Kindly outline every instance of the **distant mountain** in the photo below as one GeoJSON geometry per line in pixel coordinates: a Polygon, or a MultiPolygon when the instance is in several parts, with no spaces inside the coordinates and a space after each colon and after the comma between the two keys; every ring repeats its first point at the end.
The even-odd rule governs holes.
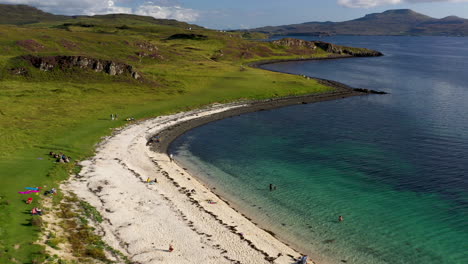
{"type": "Polygon", "coordinates": [[[13,24],[18,25],[25,24],[29,24],[41,22],[56,21],[61,20],[67,18],[66,16],[56,15],[44,12],[36,8],[30,6],[24,5],[14,5],[0,4],[0,24],[13,24]]]}
{"type": "Polygon", "coordinates": [[[408,9],[399,9],[397,10],[389,10],[382,13],[375,13],[353,20],[341,22],[310,22],[299,24],[263,27],[249,30],[250,31],[265,33],[275,35],[436,35],[459,36],[468,36],[468,20],[454,16],[450,16],[440,19],[433,18],[413,11],[408,9]]]}

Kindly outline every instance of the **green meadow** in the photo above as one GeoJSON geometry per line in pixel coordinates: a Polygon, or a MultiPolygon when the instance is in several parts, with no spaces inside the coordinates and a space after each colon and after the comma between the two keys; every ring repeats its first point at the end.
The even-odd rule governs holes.
{"type": "MultiPolygon", "coordinates": [[[[27,205],[24,200],[31,195],[17,194],[26,187],[47,186],[45,190],[55,187],[78,169],[74,162],[93,156],[95,144],[115,128],[127,125],[126,118],[144,119],[192,109],[211,104],[228,102],[244,99],[257,99],[325,92],[331,89],[303,77],[266,71],[244,66],[253,61],[276,59],[306,58],[328,55],[324,50],[311,51],[306,48],[277,46],[267,42],[250,40],[265,37],[260,35],[247,35],[240,32],[221,32],[173,21],[156,20],[137,16],[113,15],[105,16],[70,18],[56,21],[22,25],[0,25],[0,244],[0,263],[43,263],[51,258],[45,254],[44,246],[35,243],[45,227],[43,223],[39,223],[29,214],[32,207],[39,206],[45,195],[33,195],[33,205],[27,205]],[[114,76],[78,68],[60,70],[41,71],[22,59],[22,55],[50,56],[61,55],[77,55],[126,63],[133,66],[143,77],[137,80],[125,75],[114,76]],[[62,152],[72,158],[72,164],[57,163],[48,155],[49,151],[62,152]],[[175,34],[194,34],[202,37],[168,39],[175,34]],[[117,114],[119,118],[113,122],[110,118],[110,114],[117,114]],[[17,69],[24,70],[23,74],[14,74],[17,69]]],[[[54,197],[54,205],[59,207],[60,194],[54,197]]],[[[88,248],[83,255],[93,257],[92,250],[88,248]]]]}

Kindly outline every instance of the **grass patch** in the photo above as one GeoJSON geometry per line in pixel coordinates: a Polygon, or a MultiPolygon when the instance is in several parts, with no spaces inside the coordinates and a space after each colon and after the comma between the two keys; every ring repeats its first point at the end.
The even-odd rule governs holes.
{"type": "MultiPolygon", "coordinates": [[[[59,210],[58,215],[62,221],[60,226],[64,232],[59,236],[53,233],[49,233],[46,244],[52,248],[59,249],[62,243],[70,246],[73,252],[74,257],[81,263],[114,263],[107,258],[106,252],[117,258],[121,264],[123,262],[128,263],[128,259],[121,253],[111,248],[102,240],[102,236],[98,235],[95,229],[91,223],[97,223],[102,222],[102,218],[95,208],[85,202],[79,200],[75,195],[64,197],[62,201],[59,205],[59,210]]],[[[54,258],[49,258],[48,261],[51,262],[57,260],[54,258]]]]}

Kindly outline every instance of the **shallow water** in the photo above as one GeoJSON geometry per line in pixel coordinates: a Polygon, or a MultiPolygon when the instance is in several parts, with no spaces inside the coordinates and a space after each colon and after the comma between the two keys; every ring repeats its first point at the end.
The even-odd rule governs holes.
{"type": "Polygon", "coordinates": [[[468,38],[426,37],[332,37],[320,39],[340,44],[371,48],[384,52],[385,57],[272,64],[264,68],[340,81],[352,86],[387,91],[390,95],[371,95],[247,114],[211,123],[188,132],[173,143],[170,149],[189,169],[240,207],[252,218],[310,254],[313,259],[336,263],[345,260],[349,263],[468,263],[468,119],[468,38]],[[270,192],[268,187],[271,182],[278,190],[270,192]],[[342,214],[345,220],[340,223],[336,219],[342,214]]]}

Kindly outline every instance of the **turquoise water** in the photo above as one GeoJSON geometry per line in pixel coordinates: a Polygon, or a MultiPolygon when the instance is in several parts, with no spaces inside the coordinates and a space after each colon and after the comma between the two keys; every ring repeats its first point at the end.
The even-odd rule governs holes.
{"type": "Polygon", "coordinates": [[[468,38],[412,37],[335,37],[324,41],[377,49],[385,53],[384,57],[311,62],[282,63],[266,66],[272,69],[341,81],[354,86],[388,91],[390,95],[374,95],[306,105],[292,106],[274,110],[247,114],[211,123],[188,132],[173,143],[170,149],[191,171],[239,207],[257,222],[311,255],[312,259],[332,263],[419,263],[468,263],[468,105],[468,38]],[[269,183],[277,185],[277,191],[269,192],[269,183]],[[346,219],[340,223],[336,220],[340,214],[346,219]]]}

